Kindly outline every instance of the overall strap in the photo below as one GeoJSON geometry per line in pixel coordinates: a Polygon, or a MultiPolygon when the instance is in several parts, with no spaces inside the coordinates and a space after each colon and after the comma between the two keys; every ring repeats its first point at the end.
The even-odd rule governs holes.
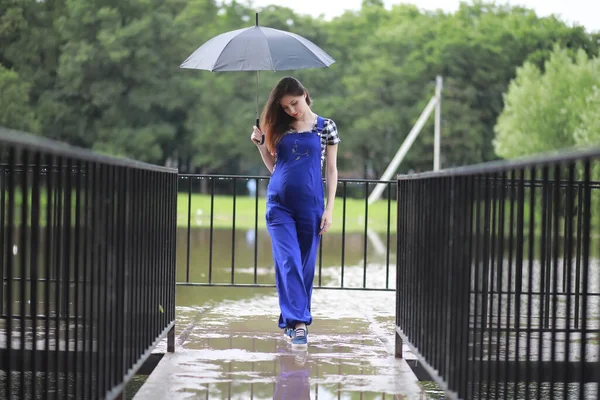
{"type": "Polygon", "coordinates": [[[324,127],[324,125],[325,119],[322,117],[318,115],[317,118],[317,128],[319,133],[321,133],[324,127]]]}

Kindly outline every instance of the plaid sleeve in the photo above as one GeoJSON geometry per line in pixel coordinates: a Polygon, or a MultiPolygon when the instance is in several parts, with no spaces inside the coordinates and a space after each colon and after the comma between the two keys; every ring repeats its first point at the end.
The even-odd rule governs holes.
{"type": "Polygon", "coordinates": [[[330,119],[327,119],[324,127],[323,132],[325,136],[327,145],[334,145],[341,142],[341,140],[339,137],[337,127],[334,121],[330,119]]]}

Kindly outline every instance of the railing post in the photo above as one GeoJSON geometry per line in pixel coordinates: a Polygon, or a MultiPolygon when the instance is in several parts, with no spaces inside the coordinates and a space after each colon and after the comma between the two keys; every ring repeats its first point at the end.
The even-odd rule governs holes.
{"type": "Polygon", "coordinates": [[[175,325],[173,325],[171,329],[169,331],[167,335],[167,352],[172,353],[176,352],[175,351],[175,325]]]}
{"type": "Polygon", "coordinates": [[[396,330],[395,335],[395,358],[403,358],[403,341],[399,333],[396,330]]]}

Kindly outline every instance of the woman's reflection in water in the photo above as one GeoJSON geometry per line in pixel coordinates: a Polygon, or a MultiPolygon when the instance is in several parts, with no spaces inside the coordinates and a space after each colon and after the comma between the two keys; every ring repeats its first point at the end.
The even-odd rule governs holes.
{"type": "Polygon", "coordinates": [[[308,350],[293,350],[289,348],[282,347],[278,348],[280,367],[280,372],[276,384],[273,397],[274,400],[310,400],[310,385],[309,381],[310,371],[310,362],[308,362],[308,350]]]}

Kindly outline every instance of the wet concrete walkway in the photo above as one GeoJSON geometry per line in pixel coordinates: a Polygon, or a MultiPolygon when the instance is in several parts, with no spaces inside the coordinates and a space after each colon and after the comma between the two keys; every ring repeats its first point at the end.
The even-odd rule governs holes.
{"type": "MultiPolygon", "coordinates": [[[[262,399],[293,400],[316,399],[426,399],[425,393],[405,360],[394,358],[394,312],[395,294],[391,292],[373,292],[322,290],[315,291],[313,302],[313,324],[309,328],[309,346],[307,351],[294,351],[276,325],[278,306],[275,290],[254,290],[247,295],[228,300],[223,294],[249,289],[197,288],[177,289],[188,291],[202,291],[205,302],[196,306],[178,306],[176,351],[165,355],[133,399],[262,399]]],[[[156,351],[163,352],[166,344],[162,343],[156,351]]]]}

